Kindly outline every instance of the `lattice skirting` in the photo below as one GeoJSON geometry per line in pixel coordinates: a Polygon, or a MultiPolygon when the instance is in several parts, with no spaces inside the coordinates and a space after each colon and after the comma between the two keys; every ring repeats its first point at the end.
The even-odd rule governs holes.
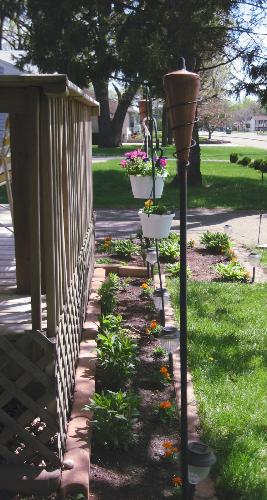
{"type": "Polygon", "coordinates": [[[94,267],[94,229],[93,224],[88,230],[81,250],[76,268],[68,293],[67,301],[63,310],[55,339],[48,339],[43,332],[30,331],[20,332],[11,331],[4,333],[0,332],[0,464],[9,464],[20,465],[25,464],[58,466],[62,460],[66,436],[68,418],[71,405],[76,367],[79,351],[79,346],[88,298],[91,279],[94,267]]]}

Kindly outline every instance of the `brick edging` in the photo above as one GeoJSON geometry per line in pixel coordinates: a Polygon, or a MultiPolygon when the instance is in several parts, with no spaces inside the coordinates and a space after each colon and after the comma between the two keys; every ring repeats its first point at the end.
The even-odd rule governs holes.
{"type": "Polygon", "coordinates": [[[105,278],[105,269],[100,269],[96,268],[91,283],[91,291],[87,308],[78,362],[75,379],[74,396],[72,410],[68,426],[66,446],[63,463],[63,468],[60,489],[60,495],[63,500],[78,494],[83,494],[86,500],[89,500],[89,485],[91,442],[90,414],[84,410],[84,406],[88,403],[95,391],[96,346],[95,340],[98,330],[98,318],[100,314],[100,302],[96,292],[103,282],[105,278]]]}

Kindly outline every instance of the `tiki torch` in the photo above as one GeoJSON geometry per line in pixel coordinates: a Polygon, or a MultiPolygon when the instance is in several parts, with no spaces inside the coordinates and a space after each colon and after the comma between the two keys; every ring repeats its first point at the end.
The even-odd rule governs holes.
{"type": "Polygon", "coordinates": [[[180,195],[180,355],[181,377],[181,449],[182,487],[182,499],[187,500],[189,496],[188,467],[188,438],[187,415],[187,276],[186,272],[187,264],[187,168],[189,165],[189,153],[192,146],[192,133],[195,121],[196,109],[200,85],[199,75],[187,71],[185,67],[185,62],[182,57],[180,67],[177,71],[169,73],[164,76],[164,85],[167,101],[167,111],[174,137],[176,149],[175,155],[178,162],[178,168],[180,195]]]}

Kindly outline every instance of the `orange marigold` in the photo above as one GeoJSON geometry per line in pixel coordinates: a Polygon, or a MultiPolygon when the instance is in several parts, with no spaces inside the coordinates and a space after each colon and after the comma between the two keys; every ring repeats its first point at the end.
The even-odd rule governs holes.
{"type": "Polygon", "coordinates": [[[171,448],[170,450],[166,450],[164,454],[165,457],[168,458],[172,457],[173,453],[173,451],[171,448]]]}
{"type": "Polygon", "coordinates": [[[173,476],[172,481],[173,486],[176,487],[177,487],[182,485],[182,478],[179,476],[173,476]]]}
{"type": "Polygon", "coordinates": [[[168,409],[172,407],[172,403],[169,401],[165,401],[160,403],[160,408],[163,409],[168,409]]]}
{"type": "Polygon", "coordinates": [[[173,446],[172,442],[168,440],[167,440],[163,442],[163,447],[166,449],[171,449],[173,446]]]}
{"type": "Polygon", "coordinates": [[[153,329],[155,329],[157,326],[157,322],[158,321],[154,320],[150,323],[150,327],[153,329]]]}
{"type": "Polygon", "coordinates": [[[151,333],[149,328],[146,328],[145,332],[147,333],[145,334],[150,334],[151,333]]]}
{"type": "Polygon", "coordinates": [[[163,366],[163,367],[160,368],[160,373],[164,375],[167,375],[168,373],[168,368],[163,366]]]}
{"type": "Polygon", "coordinates": [[[147,283],[143,283],[141,286],[142,289],[146,289],[150,287],[149,286],[147,283]]]}

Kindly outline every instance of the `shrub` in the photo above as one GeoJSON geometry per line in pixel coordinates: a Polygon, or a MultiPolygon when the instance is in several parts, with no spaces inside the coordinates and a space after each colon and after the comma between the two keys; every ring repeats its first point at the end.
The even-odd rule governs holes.
{"type": "Polygon", "coordinates": [[[112,244],[111,249],[112,253],[120,258],[123,258],[129,260],[135,255],[138,255],[140,252],[140,246],[135,244],[132,240],[128,239],[122,240],[124,239],[120,240],[114,240],[112,244]]]}
{"type": "Polygon", "coordinates": [[[238,164],[243,166],[247,166],[251,163],[251,159],[248,157],[244,157],[237,161],[238,164]]]}
{"type": "Polygon", "coordinates": [[[227,264],[220,263],[214,266],[215,270],[219,274],[223,281],[234,282],[247,282],[249,279],[249,274],[243,266],[238,263],[234,262],[231,262],[227,264]]]}
{"type": "Polygon", "coordinates": [[[115,295],[116,291],[120,289],[120,280],[118,276],[114,273],[110,273],[105,281],[98,290],[98,293],[101,299],[101,313],[105,315],[112,313],[116,305],[116,300],[115,295]]]}
{"type": "Polygon", "coordinates": [[[134,424],[139,414],[138,412],[139,398],[131,392],[124,392],[120,391],[116,392],[107,391],[106,393],[95,393],[89,404],[85,406],[85,409],[93,412],[93,418],[92,423],[95,431],[94,436],[97,442],[101,445],[105,445],[110,447],[127,449],[135,440],[135,435],[133,434],[134,424]]]}
{"type": "Polygon", "coordinates": [[[250,166],[251,167],[255,169],[256,170],[260,170],[260,167],[263,160],[261,159],[255,159],[251,161],[250,166]]]}
{"type": "MultiPolygon", "coordinates": [[[[166,267],[166,271],[172,278],[181,276],[180,275],[180,261],[172,264],[168,264],[166,267]]],[[[188,265],[187,268],[187,277],[190,278],[192,274],[191,270],[188,265]]]]}
{"type": "Polygon", "coordinates": [[[231,153],[230,156],[230,163],[237,163],[238,159],[238,154],[236,153],[231,153]]]}
{"type": "Polygon", "coordinates": [[[259,169],[262,173],[266,173],[267,171],[267,160],[262,160],[260,165],[259,169]]]}
{"type": "Polygon", "coordinates": [[[116,333],[107,331],[103,334],[99,334],[97,338],[97,350],[98,362],[101,373],[101,377],[105,386],[106,387],[112,389],[123,388],[129,379],[133,374],[135,369],[136,353],[136,346],[131,338],[127,336],[126,331],[121,329],[116,333]]]}
{"type": "Polygon", "coordinates": [[[222,253],[229,249],[231,245],[230,239],[228,235],[224,233],[216,232],[213,233],[209,231],[206,231],[201,237],[200,241],[204,246],[210,253],[216,253],[214,254],[222,253]]]}

